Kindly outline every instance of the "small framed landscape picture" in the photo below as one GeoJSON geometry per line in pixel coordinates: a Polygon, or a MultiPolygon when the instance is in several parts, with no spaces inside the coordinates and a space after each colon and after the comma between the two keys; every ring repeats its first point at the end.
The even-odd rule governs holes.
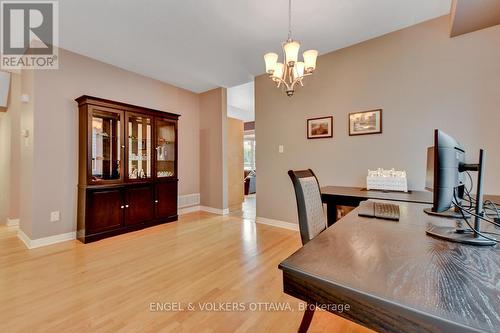
{"type": "Polygon", "coordinates": [[[372,134],[377,134],[382,133],[382,109],[373,110],[353,113],[349,113],[349,136],[372,134]]]}
{"type": "Polygon", "coordinates": [[[332,138],[333,136],[333,116],[328,116],[326,117],[307,119],[307,139],[332,138]]]}

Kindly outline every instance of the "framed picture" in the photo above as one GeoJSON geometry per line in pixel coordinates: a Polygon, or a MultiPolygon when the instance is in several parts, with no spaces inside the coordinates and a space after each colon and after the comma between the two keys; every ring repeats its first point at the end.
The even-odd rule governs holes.
{"type": "Polygon", "coordinates": [[[382,133],[382,109],[373,110],[353,113],[349,113],[349,136],[361,135],[374,134],[382,133]]]}
{"type": "Polygon", "coordinates": [[[328,116],[326,117],[307,119],[307,139],[332,138],[333,136],[333,116],[328,116]]]}

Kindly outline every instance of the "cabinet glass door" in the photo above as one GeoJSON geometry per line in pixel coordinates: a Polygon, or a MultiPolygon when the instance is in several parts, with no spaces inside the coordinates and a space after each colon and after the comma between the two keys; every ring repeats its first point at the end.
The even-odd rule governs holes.
{"type": "Polygon", "coordinates": [[[91,151],[91,183],[94,182],[120,180],[122,170],[121,161],[121,157],[122,138],[121,131],[122,113],[113,111],[109,111],[98,109],[92,109],[92,123],[91,140],[92,144],[91,151]]]}
{"type": "Polygon", "coordinates": [[[152,170],[152,118],[144,115],[127,114],[127,126],[128,148],[127,176],[129,180],[138,180],[151,178],[152,170]]]}
{"type": "Polygon", "coordinates": [[[156,119],[156,174],[157,178],[175,177],[176,151],[175,152],[176,134],[176,122],[162,119],[156,119]]]}

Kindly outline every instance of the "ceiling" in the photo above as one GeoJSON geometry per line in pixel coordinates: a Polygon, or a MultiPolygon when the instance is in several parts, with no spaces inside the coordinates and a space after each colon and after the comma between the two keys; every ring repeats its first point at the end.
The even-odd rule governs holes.
{"type": "Polygon", "coordinates": [[[500,24],[500,0],[453,0],[452,11],[452,22],[450,35],[453,37],[489,27],[500,24]]]}
{"type": "MultiPolygon", "coordinates": [[[[287,0],[141,0],[59,0],[60,20],[60,46],[71,51],[196,92],[202,92],[218,86],[229,87],[251,81],[254,76],[264,72],[263,54],[270,51],[279,52],[280,43],[287,37],[287,0]]],[[[324,53],[366,40],[449,13],[452,0],[293,0],[293,37],[303,43],[303,49],[314,48],[324,53]]]]}

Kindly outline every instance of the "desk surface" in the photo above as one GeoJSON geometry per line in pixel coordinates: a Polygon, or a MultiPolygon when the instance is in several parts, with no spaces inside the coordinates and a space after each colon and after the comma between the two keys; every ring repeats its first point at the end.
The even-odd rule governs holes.
{"type": "MultiPolygon", "coordinates": [[[[421,209],[426,205],[411,203],[400,203],[401,218],[399,222],[357,217],[357,208],[322,233],[280,264],[283,274],[285,292],[305,301],[322,304],[349,303],[352,309],[339,315],[380,332],[454,332],[497,331],[500,326],[500,247],[477,247],[448,242],[427,236],[425,230],[429,223],[452,226],[454,222],[426,215],[421,209]]],[[[485,230],[487,223],[481,223],[485,230]]]]}
{"type": "MultiPolygon", "coordinates": [[[[409,192],[384,191],[374,190],[366,190],[366,188],[358,187],[330,186],[325,186],[320,189],[323,197],[341,197],[346,198],[350,197],[363,200],[373,199],[380,200],[385,200],[416,203],[427,204],[433,204],[433,193],[429,191],[421,191],[413,190],[409,192]]],[[[488,195],[484,195],[484,200],[489,200],[500,204],[500,195],[488,195]]],[[[472,197],[476,197],[473,194],[472,197]]]]}
{"type": "Polygon", "coordinates": [[[371,199],[388,200],[395,201],[410,202],[432,204],[433,200],[433,194],[429,191],[411,191],[407,193],[403,192],[397,192],[393,191],[389,192],[374,190],[369,190],[359,187],[328,186],[326,186],[321,188],[321,195],[332,196],[352,197],[366,199],[364,200],[371,199]]]}

